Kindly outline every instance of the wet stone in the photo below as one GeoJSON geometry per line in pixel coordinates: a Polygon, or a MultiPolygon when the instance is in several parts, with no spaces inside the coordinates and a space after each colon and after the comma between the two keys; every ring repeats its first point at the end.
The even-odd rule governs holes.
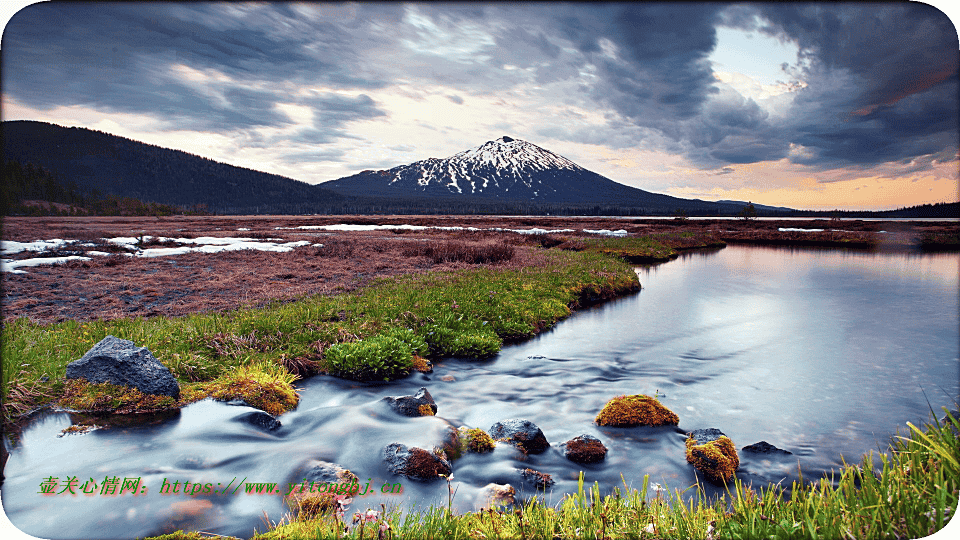
{"type": "Polygon", "coordinates": [[[786,450],[780,449],[773,445],[765,441],[761,441],[757,443],[743,447],[742,451],[759,454],[776,454],[789,455],[793,453],[786,450]]]}
{"type": "Polygon", "coordinates": [[[493,424],[489,431],[489,435],[495,440],[507,442],[516,446],[525,452],[533,454],[543,453],[550,445],[540,428],[531,421],[524,419],[510,419],[493,424]]]}
{"type": "Polygon", "coordinates": [[[281,422],[268,413],[260,411],[249,412],[236,418],[237,421],[248,424],[257,428],[268,431],[273,431],[278,429],[282,426],[281,422]]]}
{"type": "Polygon", "coordinates": [[[438,408],[433,398],[425,387],[421,387],[414,396],[385,397],[381,400],[386,402],[393,410],[402,415],[410,417],[429,416],[437,414],[438,408]]]}
{"type": "Polygon", "coordinates": [[[426,481],[434,480],[443,476],[450,476],[452,469],[448,460],[437,452],[432,452],[416,447],[409,448],[401,443],[393,443],[384,448],[382,456],[392,474],[404,476],[413,480],[426,481]]]}
{"type": "Polygon", "coordinates": [[[550,474],[541,472],[530,468],[527,468],[519,471],[524,481],[538,490],[546,490],[553,486],[555,482],[550,474]]]}

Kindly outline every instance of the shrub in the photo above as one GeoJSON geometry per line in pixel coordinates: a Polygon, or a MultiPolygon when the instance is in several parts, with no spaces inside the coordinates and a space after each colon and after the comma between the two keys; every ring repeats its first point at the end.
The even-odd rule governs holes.
{"type": "Polygon", "coordinates": [[[412,354],[419,356],[425,356],[429,354],[429,347],[424,338],[409,328],[403,328],[393,327],[380,334],[382,336],[396,339],[408,345],[412,354]]]}
{"type": "Polygon", "coordinates": [[[396,338],[383,335],[363,340],[332,345],[325,352],[325,360],[328,371],[333,375],[344,378],[363,381],[382,380],[387,381],[406,376],[413,367],[411,348],[408,344],[396,338]]]}

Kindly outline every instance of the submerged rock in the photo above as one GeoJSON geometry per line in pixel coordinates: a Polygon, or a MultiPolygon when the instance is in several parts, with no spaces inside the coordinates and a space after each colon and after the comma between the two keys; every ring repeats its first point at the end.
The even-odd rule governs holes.
{"type": "Polygon", "coordinates": [[[607,402],[594,421],[599,425],[617,427],[653,426],[676,425],[680,422],[677,415],[664,406],[656,399],[646,395],[617,396],[607,402]]]}
{"type": "Polygon", "coordinates": [[[786,450],[780,449],[765,441],[761,441],[757,443],[743,447],[742,451],[760,454],[778,454],[788,455],[793,454],[786,450]]]}
{"type": "Polygon", "coordinates": [[[493,508],[499,506],[508,506],[516,503],[516,490],[509,484],[503,484],[489,483],[481,489],[476,510],[481,510],[485,508],[493,508]]]}
{"type": "Polygon", "coordinates": [[[242,415],[236,418],[236,420],[264,430],[271,431],[278,429],[282,426],[281,422],[268,413],[261,411],[254,411],[242,415]]]}
{"type": "Polygon", "coordinates": [[[290,484],[295,484],[285,498],[285,502],[293,514],[302,519],[310,519],[318,517],[335,509],[337,505],[337,495],[349,495],[355,491],[359,492],[359,479],[354,473],[336,464],[323,461],[313,461],[313,465],[299,477],[295,477],[290,480],[290,484]]]}
{"type": "Polygon", "coordinates": [[[507,442],[516,446],[526,453],[538,454],[544,452],[550,445],[540,428],[531,421],[524,419],[510,419],[495,423],[489,430],[490,436],[496,440],[507,442]]]}
{"type": "Polygon", "coordinates": [[[437,478],[450,476],[452,469],[448,460],[442,455],[444,451],[433,452],[414,447],[410,448],[400,443],[393,443],[384,448],[382,455],[390,471],[394,474],[404,476],[413,480],[426,481],[432,480],[437,478]]]}
{"type": "Polygon", "coordinates": [[[577,463],[585,464],[603,461],[608,450],[598,438],[585,434],[574,438],[562,444],[563,451],[566,458],[577,463]]]}
{"type": "Polygon", "coordinates": [[[739,459],[733,442],[717,428],[708,428],[695,430],[689,434],[685,444],[686,448],[686,459],[711,482],[724,483],[730,480],[739,466],[739,459]]]}
{"type": "Polygon", "coordinates": [[[179,384],[167,367],[161,364],[146,347],[138,347],[131,341],[121,339],[108,335],[84,354],[82,358],[69,363],[66,368],[66,379],[84,379],[92,383],[110,383],[115,385],[133,387],[145,394],[170,396],[178,400],[180,393],[179,384]]]}
{"type": "MultiPolygon", "coordinates": [[[[312,466],[302,473],[302,480],[308,484],[315,483],[319,484],[326,483],[345,483],[359,482],[358,477],[349,470],[342,467],[336,464],[324,461],[314,461],[312,466]]],[[[291,482],[301,481],[301,478],[293,478],[291,482]]]]}
{"type": "Polygon", "coordinates": [[[530,468],[526,468],[519,471],[523,480],[534,487],[539,490],[545,490],[553,486],[555,482],[550,474],[541,472],[530,468]]]}
{"type": "Polygon", "coordinates": [[[384,401],[394,410],[400,414],[410,417],[427,416],[434,416],[437,412],[438,408],[434,400],[425,387],[421,387],[415,396],[384,397],[381,401],[384,401]]]}

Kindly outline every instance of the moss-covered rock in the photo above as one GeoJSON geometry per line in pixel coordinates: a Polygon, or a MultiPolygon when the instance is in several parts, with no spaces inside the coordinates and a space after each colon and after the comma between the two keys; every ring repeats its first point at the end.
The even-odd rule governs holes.
{"type": "Polygon", "coordinates": [[[450,476],[452,469],[450,463],[446,458],[443,450],[429,451],[414,447],[409,448],[405,445],[398,443],[393,443],[384,448],[382,455],[390,471],[395,474],[404,476],[413,480],[428,481],[438,478],[450,476]]]}
{"type": "Polygon", "coordinates": [[[608,450],[599,439],[590,435],[581,435],[562,444],[563,451],[566,458],[577,463],[585,464],[603,461],[608,450]]]}
{"type": "Polygon", "coordinates": [[[665,407],[656,399],[646,395],[633,395],[627,396],[623,395],[614,398],[607,402],[594,421],[600,426],[625,427],[676,425],[680,422],[677,415],[665,407]]]}
{"type": "Polygon", "coordinates": [[[686,459],[709,480],[716,483],[725,483],[731,480],[739,465],[739,458],[732,440],[715,428],[695,430],[689,434],[686,443],[686,459]]]}
{"type": "Polygon", "coordinates": [[[464,426],[458,429],[461,452],[484,453],[493,451],[496,445],[491,436],[480,428],[468,428],[464,426]]]}
{"type": "Polygon", "coordinates": [[[149,413],[178,408],[180,405],[176,399],[167,395],[146,394],[131,386],[119,385],[107,382],[93,383],[83,379],[73,379],[66,382],[63,393],[58,403],[61,407],[74,411],[95,414],[126,414],[149,413]]]}

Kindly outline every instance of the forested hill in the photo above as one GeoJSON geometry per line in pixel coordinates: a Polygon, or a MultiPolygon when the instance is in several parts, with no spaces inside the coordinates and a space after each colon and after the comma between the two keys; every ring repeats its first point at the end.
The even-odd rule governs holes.
{"type": "Polygon", "coordinates": [[[62,182],[75,183],[81,191],[89,193],[97,189],[101,194],[185,207],[205,206],[210,212],[231,214],[302,213],[322,212],[342,205],[348,198],[331,191],[285,177],[221,163],[182,151],[164,148],[85,128],[69,128],[36,121],[8,121],[2,123],[4,160],[37,166],[48,170],[62,182]]]}

